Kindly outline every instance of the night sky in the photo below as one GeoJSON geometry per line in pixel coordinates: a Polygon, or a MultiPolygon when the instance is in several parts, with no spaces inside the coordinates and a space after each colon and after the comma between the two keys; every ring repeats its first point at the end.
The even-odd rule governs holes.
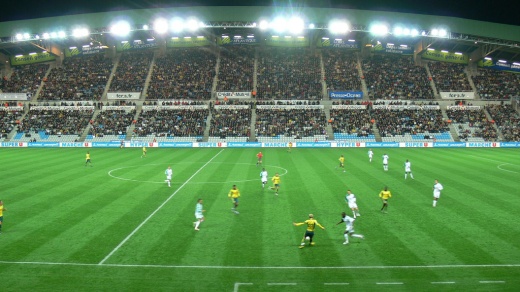
{"type": "Polygon", "coordinates": [[[206,0],[181,1],[171,0],[150,0],[146,1],[126,0],[89,0],[63,1],[49,0],[45,1],[37,0],[5,0],[0,7],[0,22],[47,17],[118,10],[154,8],[182,6],[285,6],[289,3],[297,7],[339,8],[398,12],[456,17],[500,23],[520,25],[519,6],[516,0],[496,0],[492,1],[474,0],[470,1],[456,0],[398,0],[353,0],[349,1],[329,0],[305,0],[301,1],[279,0],[216,0],[212,1],[206,0]]]}

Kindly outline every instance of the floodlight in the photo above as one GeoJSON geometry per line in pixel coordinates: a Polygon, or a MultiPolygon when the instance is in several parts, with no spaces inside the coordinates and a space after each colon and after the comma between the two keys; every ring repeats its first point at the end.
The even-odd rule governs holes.
{"type": "Polygon", "coordinates": [[[427,48],[428,51],[435,51],[435,49],[433,48],[427,48]]]}
{"type": "Polygon", "coordinates": [[[18,58],[23,57],[23,55],[16,55],[14,56],[18,58]]]}
{"type": "Polygon", "coordinates": [[[198,21],[195,19],[188,19],[186,23],[186,28],[190,31],[195,31],[199,29],[200,25],[199,21],[198,21]]]}
{"type": "Polygon", "coordinates": [[[387,46],[391,46],[391,47],[395,45],[392,43],[387,43],[387,46]]]}
{"type": "Polygon", "coordinates": [[[267,29],[269,27],[269,23],[265,20],[261,20],[259,26],[261,30],[263,30],[267,29]]]}
{"type": "Polygon", "coordinates": [[[404,34],[403,31],[404,30],[400,27],[395,27],[393,31],[393,34],[397,36],[399,36],[403,34],[404,34]]]}
{"type": "Polygon", "coordinates": [[[159,34],[163,34],[167,32],[168,28],[168,21],[163,18],[158,18],[160,19],[156,19],[153,25],[153,29],[159,34]]]}
{"type": "Polygon", "coordinates": [[[483,58],[486,60],[492,60],[492,58],[488,57],[483,58]]]}
{"type": "MultiPolygon", "coordinates": [[[[65,38],[67,36],[65,32],[66,31],[59,31],[58,33],[58,37],[61,38],[65,38]]],[[[52,34],[51,35],[52,37],[52,34]]]]}
{"type": "Polygon", "coordinates": [[[516,66],[520,66],[520,63],[516,62],[511,63],[516,66]]]}
{"type": "Polygon", "coordinates": [[[507,63],[507,61],[503,60],[498,60],[498,62],[503,63],[507,63]]]}
{"type": "Polygon", "coordinates": [[[431,35],[434,36],[438,36],[439,34],[439,30],[437,29],[432,29],[431,31],[431,35]]]}
{"type": "Polygon", "coordinates": [[[19,34],[16,34],[15,38],[18,40],[22,40],[23,39],[23,35],[21,33],[17,33],[19,34]]]}
{"type": "Polygon", "coordinates": [[[315,28],[315,24],[311,23],[310,25],[309,23],[309,29],[314,29],[315,28]]]}
{"type": "Polygon", "coordinates": [[[456,55],[464,55],[460,52],[455,52],[456,55]]]}
{"type": "Polygon", "coordinates": [[[388,27],[384,25],[380,24],[376,25],[374,25],[370,28],[370,32],[374,35],[378,36],[382,36],[388,34],[388,27]]]}
{"type": "Polygon", "coordinates": [[[130,24],[126,21],[120,21],[116,23],[110,28],[110,32],[115,35],[118,36],[126,36],[130,33],[131,29],[130,24]]]}
{"type": "Polygon", "coordinates": [[[406,36],[409,36],[411,34],[411,30],[408,28],[403,28],[402,30],[402,34],[406,36]]]}
{"type": "Polygon", "coordinates": [[[271,24],[272,29],[277,32],[284,32],[286,28],[287,26],[288,28],[288,24],[286,19],[280,16],[280,17],[275,18],[271,24]]]}
{"type": "Polygon", "coordinates": [[[40,39],[40,36],[39,35],[35,35],[35,39],[40,39]]]}
{"type": "Polygon", "coordinates": [[[329,31],[334,34],[343,34],[348,32],[349,30],[349,26],[347,22],[346,21],[334,20],[329,23],[329,31]]]}
{"type": "Polygon", "coordinates": [[[143,25],[143,30],[148,30],[149,28],[149,26],[147,25],[143,25]]]}
{"type": "Polygon", "coordinates": [[[31,36],[27,33],[24,33],[23,36],[24,39],[29,39],[30,37],[31,36]]]}
{"type": "Polygon", "coordinates": [[[48,33],[43,33],[42,37],[44,38],[42,39],[49,39],[50,38],[50,34],[48,33]]]}
{"type": "Polygon", "coordinates": [[[38,53],[34,52],[30,52],[32,53],[29,53],[29,55],[36,55],[38,53]]]}
{"type": "Polygon", "coordinates": [[[439,32],[439,36],[442,37],[446,37],[447,35],[447,31],[444,29],[440,29],[439,32]]]}
{"type": "Polygon", "coordinates": [[[288,24],[288,28],[289,32],[294,33],[292,34],[297,34],[302,32],[304,28],[304,21],[300,17],[294,16],[289,20],[288,24]]]}
{"type": "Polygon", "coordinates": [[[441,50],[442,53],[448,53],[448,51],[446,50],[441,50]]]}
{"type": "Polygon", "coordinates": [[[353,39],[348,39],[348,42],[355,42],[355,40],[353,39]]]}
{"type": "Polygon", "coordinates": [[[56,32],[51,32],[50,35],[51,38],[55,38],[59,36],[58,35],[56,32]]]}
{"type": "MultiPolygon", "coordinates": [[[[183,20],[181,18],[175,17],[177,18],[173,18],[170,23],[170,28],[172,32],[180,32],[185,29],[184,28],[185,25],[183,20]]],[[[193,21],[191,23],[187,23],[186,26],[188,28],[192,25],[194,24],[193,21]]],[[[195,24],[196,26],[196,21],[195,24]]],[[[191,28],[190,30],[192,30],[191,28]]]]}
{"type": "Polygon", "coordinates": [[[419,35],[419,31],[416,29],[412,29],[410,33],[410,35],[414,37],[419,35]]]}
{"type": "Polygon", "coordinates": [[[81,37],[85,37],[89,35],[89,33],[88,29],[84,28],[77,28],[79,29],[74,29],[72,33],[73,37],[79,38],[81,37]]]}

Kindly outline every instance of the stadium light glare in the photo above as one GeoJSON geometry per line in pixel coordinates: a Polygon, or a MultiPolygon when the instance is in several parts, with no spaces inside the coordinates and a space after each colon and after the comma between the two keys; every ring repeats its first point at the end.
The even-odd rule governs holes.
{"type": "Polygon", "coordinates": [[[432,29],[430,33],[432,36],[438,36],[439,34],[439,30],[437,29],[432,29]]]}
{"type": "Polygon", "coordinates": [[[520,66],[520,63],[516,62],[511,63],[516,66],[520,66]]]}
{"type": "Polygon", "coordinates": [[[507,61],[505,60],[498,60],[498,62],[503,63],[507,63],[507,61]]]}
{"type": "Polygon", "coordinates": [[[446,50],[441,50],[442,53],[450,53],[446,50]]]}
{"type": "Polygon", "coordinates": [[[77,28],[79,29],[74,29],[72,33],[73,37],[78,38],[85,37],[89,35],[89,33],[88,29],[84,28],[77,28]]]}
{"type": "Polygon", "coordinates": [[[355,42],[355,40],[353,39],[348,39],[348,42],[355,42]]]}
{"type": "MultiPolygon", "coordinates": [[[[65,38],[67,36],[65,31],[59,31],[57,34],[58,37],[61,38],[65,38]]],[[[52,37],[52,34],[51,35],[52,37]]]]}
{"type": "Polygon", "coordinates": [[[29,33],[24,33],[23,35],[23,39],[27,39],[25,40],[30,39],[30,37],[29,33]]]}
{"type": "MultiPolygon", "coordinates": [[[[176,17],[177,18],[173,18],[170,23],[170,30],[173,32],[178,33],[183,31],[185,27],[184,21],[180,18],[176,17]]],[[[186,26],[189,27],[190,24],[186,22],[186,26]]],[[[192,22],[191,24],[193,24],[192,22]]]]}
{"type": "Polygon", "coordinates": [[[49,39],[50,38],[50,34],[48,33],[43,33],[42,38],[45,39],[49,39]]]}
{"type": "Polygon", "coordinates": [[[32,53],[29,53],[29,55],[36,55],[38,53],[34,52],[30,52],[32,53]]]}
{"type": "Polygon", "coordinates": [[[415,37],[419,35],[419,31],[417,29],[413,29],[410,31],[410,35],[413,37],[415,37]]]}
{"type": "Polygon", "coordinates": [[[346,21],[338,20],[332,20],[329,24],[329,31],[334,34],[344,34],[348,32],[349,30],[349,25],[346,21]]]}
{"type": "Polygon", "coordinates": [[[142,29],[144,30],[148,30],[149,28],[149,26],[147,25],[143,25],[142,29]]]}
{"type": "Polygon", "coordinates": [[[393,34],[397,36],[405,35],[404,34],[403,28],[399,27],[395,27],[393,31],[393,34]]]}
{"type": "Polygon", "coordinates": [[[269,28],[269,24],[266,20],[262,20],[261,22],[260,20],[259,28],[262,30],[267,30],[265,29],[269,28]]]}
{"type": "Polygon", "coordinates": [[[299,17],[295,16],[294,16],[290,18],[287,24],[288,24],[288,31],[292,33],[293,34],[298,34],[302,32],[304,30],[305,26],[303,19],[299,17]]]}
{"type": "Polygon", "coordinates": [[[484,59],[486,60],[490,60],[491,62],[492,58],[488,57],[485,57],[484,59]]]}
{"type": "Polygon", "coordinates": [[[16,55],[14,56],[18,58],[23,57],[23,55],[16,55]]]}
{"type": "Polygon", "coordinates": [[[308,27],[310,28],[308,29],[314,29],[315,28],[315,24],[314,23],[310,23],[308,27]]]}
{"type": "Polygon", "coordinates": [[[280,33],[285,31],[288,26],[287,20],[283,17],[279,16],[274,19],[271,24],[271,28],[275,31],[280,33]]]}
{"type": "Polygon", "coordinates": [[[117,36],[126,36],[130,33],[131,29],[131,28],[130,24],[126,21],[119,21],[117,22],[111,26],[110,31],[113,34],[117,36]]]}
{"type": "Polygon", "coordinates": [[[377,25],[373,25],[370,29],[370,31],[373,35],[378,36],[383,36],[388,34],[388,28],[386,25],[380,24],[375,24],[377,25]]]}
{"type": "Polygon", "coordinates": [[[447,32],[445,29],[440,29],[439,32],[439,36],[442,37],[446,37],[448,33],[447,32]]]}
{"type": "Polygon", "coordinates": [[[428,51],[435,51],[435,49],[433,48],[427,48],[428,51]]]}
{"type": "Polygon", "coordinates": [[[15,40],[22,40],[23,39],[23,35],[21,33],[17,33],[19,34],[16,34],[15,38],[17,39],[15,40]]]}
{"type": "Polygon", "coordinates": [[[464,55],[460,52],[455,52],[456,55],[464,55]]]}
{"type": "Polygon", "coordinates": [[[185,26],[186,26],[186,29],[190,31],[194,31],[198,30],[201,26],[199,21],[195,19],[188,19],[185,26]]]}
{"type": "Polygon", "coordinates": [[[168,24],[167,20],[163,18],[159,18],[154,21],[153,28],[155,32],[159,34],[163,34],[167,32],[168,28],[168,24]]]}
{"type": "Polygon", "coordinates": [[[403,28],[402,30],[402,34],[406,36],[412,35],[411,34],[411,30],[408,28],[403,28]]]}

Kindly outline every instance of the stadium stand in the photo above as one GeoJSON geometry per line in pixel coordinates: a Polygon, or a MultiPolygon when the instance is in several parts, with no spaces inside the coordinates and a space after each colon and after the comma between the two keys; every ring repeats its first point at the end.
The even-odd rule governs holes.
{"type": "Polygon", "coordinates": [[[454,126],[461,141],[472,142],[497,141],[498,137],[497,131],[492,123],[487,118],[484,110],[477,106],[473,107],[453,107],[446,110],[446,114],[454,126]]]}
{"type": "Polygon", "coordinates": [[[357,58],[357,54],[353,52],[338,50],[322,50],[323,61],[325,73],[325,80],[327,85],[327,89],[331,91],[340,91],[344,90],[355,91],[362,91],[361,77],[359,75],[359,71],[357,58]]]}
{"type": "Polygon", "coordinates": [[[487,111],[491,116],[496,125],[502,134],[504,141],[509,141],[520,142],[520,115],[512,106],[508,104],[496,105],[491,104],[486,106],[487,111]]]}
{"type": "Polygon", "coordinates": [[[436,86],[438,92],[444,91],[445,92],[455,91],[456,92],[468,91],[472,91],[472,89],[468,79],[468,77],[464,70],[466,65],[450,63],[442,62],[427,62],[429,69],[436,86]]]}
{"type": "Polygon", "coordinates": [[[4,76],[0,85],[0,91],[8,93],[27,93],[30,97],[34,96],[36,92],[40,86],[42,81],[46,73],[49,68],[49,64],[32,64],[30,65],[18,66],[13,68],[10,77],[4,76]]]}
{"type": "Polygon", "coordinates": [[[307,48],[269,48],[259,50],[257,70],[257,99],[280,99],[285,100],[289,99],[308,100],[318,100],[323,99],[321,70],[319,58],[317,54],[313,53],[307,48]]]}
{"type": "Polygon", "coordinates": [[[368,141],[375,142],[375,137],[372,128],[372,118],[369,109],[333,109],[330,110],[330,121],[334,135],[334,140],[343,140],[368,141]]]}
{"type": "Polygon", "coordinates": [[[105,58],[103,54],[96,54],[98,55],[82,56],[64,59],[63,64],[59,67],[53,68],[48,75],[38,99],[39,100],[54,100],[58,101],[68,100],[100,100],[107,84],[113,65],[110,59],[105,58]]]}
{"type": "Polygon", "coordinates": [[[471,76],[478,93],[482,99],[495,99],[508,100],[513,97],[518,96],[520,92],[520,74],[503,71],[499,71],[490,69],[481,69],[479,68],[476,75],[471,76]]]}
{"type": "Polygon", "coordinates": [[[218,79],[217,87],[217,91],[245,92],[249,91],[249,92],[253,91],[254,72],[255,48],[250,46],[244,46],[242,47],[224,47],[221,49],[218,79]]]}
{"type": "Polygon", "coordinates": [[[146,100],[161,99],[204,99],[206,100],[211,98],[211,91],[215,74],[216,57],[213,52],[207,48],[169,49],[165,55],[156,58],[150,83],[147,92],[146,100]]]}
{"type": "Polygon", "coordinates": [[[278,109],[256,109],[256,113],[257,117],[255,125],[255,135],[259,142],[269,142],[276,141],[280,142],[297,141],[317,141],[327,140],[326,125],[326,119],[324,109],[304,109],[280,108],[278,109]]]}
{"type": "Polygon", "coordinates": [[[412,56],[373,55],[373,56],[362,61],[362,68],[367,87],[368,93],[370,99],[433,99],[434,97],[427,74],[426,68],[422,66],[418,66],[414,64],[412,56]]]}
{"type": "Polygon", "coordinates": [[[8,106],[0,107],[0,141],[4,141],[7,137],[17,126],[21,119],[23,115],[23,107],[11,106],[7,103],[8,106]]]}
{"type": "Polygon", "coordinates": [[[251,123],[252,111],[249,106],[245,105],[246,106],[236,106],[235,108],[231,108],[220,106],[215,106],[212,110],[212,117],[210,123],[209,136],[208,141],[220,141],[224,139],[229,142],[244,142],[248,141],[251,133],[251,123]]]}
{"type": "Polygon", "coordinates": [[[100,112],[98,114],[94,120],[90,121],[90,125],[86,141],[87,140],[92,141],[112,141],[125,139],[128,129],[132,124],[136,112],[135,107],[129,106],[119,109],[104,109],[100,112]]]}
{"type": "Polygon", "coordinates": [[[115,73],[111,82],[109,91],[114,92],[142,92],[149,70],[154,53],[151,49],[146,51],[124,52],[122,53],[115,73]]]}

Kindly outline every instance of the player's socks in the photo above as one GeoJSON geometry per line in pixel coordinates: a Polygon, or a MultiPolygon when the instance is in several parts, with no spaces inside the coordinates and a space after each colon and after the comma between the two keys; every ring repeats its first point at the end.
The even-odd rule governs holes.
{"type": "Polygon", "coordinates": [[[364,239],[364,236],[359,234],[351,234],[351,236],[364,239]]]}
{"type": "Polygon", "coordinates": [[[200,225],[200,221],[197,221],[195,224],[195,229],[197,230],[198,229],[200,225]]]}
{"type": "Polygon", "coordinates": [[[435,199],[433,202],[433,207],[436,207],[437,202],[435,199]]]}
{"type": "Polygon", "coordinates": [[[413,178],[414,180],[413,174],[410,174],[412,180],[413,178]]]}

